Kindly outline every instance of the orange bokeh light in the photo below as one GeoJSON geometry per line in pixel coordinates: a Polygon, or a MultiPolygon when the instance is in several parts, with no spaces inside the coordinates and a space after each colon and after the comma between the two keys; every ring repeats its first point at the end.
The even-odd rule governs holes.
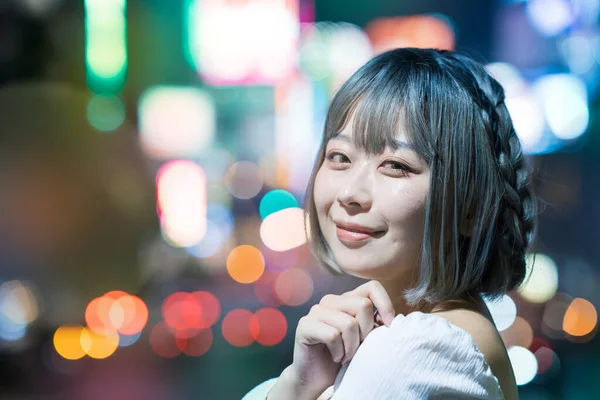
{"type": "Polygon", "coordinates": [[[242,309],[235,309],[226,314],[222,322],[222,333],[226,341],[237,347],[243,347],[248,346],[254,342],[254,340],[250,332],[250,321],[254,314],[248,310],[242,309]]]}
{"type": "Polygon", "coordinates": [[[146,305],[139,297],[131,295],[127,295],[122,297],[118,300],[118,304],[120,304],[124,311],[124,315],[123,322],[118,326],[116,326],[118,332],[124,335],[134,335],[142,331],[146,325],[148,320],[148,309],[146,305]]]}
{"type": "Polygon", "coordinates": [[[97,359],[104,359],[110,356],[117,350],[119,343],[119,334],[115,331],[111,331],[104,333],[99,333],[90,329],[84,328],[80,336],[81,347],[85,350],[86,354],[92,358],[97,359]]]}
{"type": "Polygon", "coordinates": [[[242,245],[233,249],[228,256],[226,264],[229,275],[236,281],[242,283],[252,283],[258,280],[263,273],[265,268],[265,260],[260,250],[253,246],[249,245],[242,245]]]}
{"type": "Polygon", "coordinates": [[[105,335],[115,331],[125,335],[133,335],[139,333],[146,325],[148,318],[148,310],[146,305],[139,297],[130,295],[125,292],[119,291],[111,291],[102,296],[93,299],[88,305],[85,312],[85,318],[88,328],[97,333],[105,335]]]}
{"type": "Polygon", "coordinates": [[[452,28],[442,20],[433,16],[425,15],[415,15],[411,16],[393,17],[380,18],[373,20],[364,28],[372,44],[374,52],[378,54],[394,48],[401,47],[433,48],[453,50],[455,46],[455,37],[452,28]]]}
{"type": "Polygon", "coordinates": [[[288,328],[287,321],[282,312],[273,308],[263,308],[256,312],[252,317],[249,324],[250,328],[250,332],[254,340],[265,346],[272,346],[281,342],[285,336],[288,328]]]}
{"type": "Polygon", "coordinates": [[[62,357],[69,360],[75,360],[83,358],[86,354],[85,350],[82,347],[80,338],[84,327],[79,325],[73,326],[62,326],[57,329],[53,337],[53,342],[56,352],[62,357]]]}
{"type": "Polygon", "coordinates": [[[595,308],[592,303],[582,298],[577,298],[572,301],[564,315],[563,324],[563,330],[567,333],[573,336],[584,336],[592,332],[595,328],[597,324],[597,313],[595,308]]]}

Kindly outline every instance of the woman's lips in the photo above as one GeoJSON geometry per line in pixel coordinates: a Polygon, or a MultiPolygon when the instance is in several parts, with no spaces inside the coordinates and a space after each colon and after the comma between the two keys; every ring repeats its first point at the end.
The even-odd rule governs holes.
{"type": "Polygon", "coordinates": [[[336,233],[338,238],[342,241],[347,242],[351,242],[353,243],[366,241],[372,238],[382,237],[383,231],[379,231],[371,233],[359,232],[347,230],[340,227],[336,225],[336,233]]]}

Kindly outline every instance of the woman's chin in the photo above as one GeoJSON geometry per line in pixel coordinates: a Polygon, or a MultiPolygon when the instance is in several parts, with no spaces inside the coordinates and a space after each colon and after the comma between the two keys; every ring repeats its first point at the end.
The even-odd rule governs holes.
{"type": "Polygon", "coordinates": [[[359,278],[366,279],[378,279],[381,275],[382,269],[375,266],[370,266],[366,269],[364,265],[358,265],[352,264],[338,263],[338,265],[344,274],[359,278]]]}

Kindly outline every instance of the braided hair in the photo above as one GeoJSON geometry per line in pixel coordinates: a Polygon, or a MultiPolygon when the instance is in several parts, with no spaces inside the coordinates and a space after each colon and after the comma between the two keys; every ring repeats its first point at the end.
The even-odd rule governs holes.
{"type": "MultiPolygon", "coordinates": [[[[469,94],[482,112],[484,123],[484,129],[496,160],[498,179],[502,189],[498,209],[498,220],[495,250],[498,265],[509,264],[513,273],[503,291],[509,291],[521,284],[525,278],[525,254],[534,237],[536,209],[523,152],[505,103],[505,93],[501,84],[488,73],[480,63],[465,55],[440,49],[437,60],[446,70],[469,94]]],[[[488,296],[493,297],[501,293],[492,291],[488,296]]],[[[484,292],[487,288],[478,288],[484,292]]]]}
{"type": "Polygon", "coordinates": [[[310,249],[331,273],[342,274],[319,229],[313,197],[314,179],[323,161],[326,143],[346,122],[352,113],[354,121],[353,131],[357,132],[355,145],[370,153],[382,152],[388,146],[394,148],[394,138],[401,128],[407,133],[412,146],[429,165],[431,178],[425,211],[425,223],[420,256],[414,277],[415,284],[404,292],[405,301],[411,305],[425,302],[435,304],[448,300],[465,299],[481,294],[492,300],[518,287],[526,277],[526,255],[535,235],[536,202],[533,194],[529,171],[507,107],[503,87],[486,70],[483,65],[466,55],[438,49],[399,48],[385,52],[373,58],[352,75],[337,91],[328,110],[321,147],[305,196],[310,249]]]}

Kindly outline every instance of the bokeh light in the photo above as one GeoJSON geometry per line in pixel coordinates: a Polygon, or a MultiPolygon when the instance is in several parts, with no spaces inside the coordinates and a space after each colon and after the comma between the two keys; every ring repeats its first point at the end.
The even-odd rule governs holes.
{"type": "Polygon", "coordinates": [[[567,0],[530,0],[526,2],[526,14],[533,26],[542,34],[546,36],[554,36],[566,29],[573,23],[576,17],[572,4],[567,0]]]}
{"type": "Polygon", "coordinates": [[[532,381],[536,376],[538,369],[537,359],[533,353],[527,349],[519,346],[512,346],[507,351],[514,373],[517,385],[522,386],[532,381]]]}
{"type": "Polygon", "coordinates": [[[200,327],[203,328],[207,328],[211,327],[216,324],[221,314],[221,306],[220,302],[217,297],[213,294],[209,292],[205,291],[196,291],[191,294],[197,299],[201,306],[202,314],[201,324],[200,327]]]}
{"type": "Polygon", "coordinates": [[[251,334],[250,329],[250,322],[254,314],[248,310],[242,309],[236,309],[227,313],[223,319],[221,328],[224,339],[233,346],[240,347],[245,347],[251,345],[255,340],[251,334]]]}
{"type": "Polygon", "coordinates": [[[563,323],[566,312],[573,300],[572,296],[562,292],[558,293],[550,300],[545,304],[542,316],[541,327],[543,333],[549,337],[559,339],[564,338],[563,323]]]}
{"type": "Polygon", "coordinates": [[[587,89],[585,83],[579,78],[574,75],[568,74],[556,74],[542,77],[534,83],[533,89],[537,97],[541,103],[550,129],[555,136],[560,139],[567,140],[574,139],[582,135],[587,129],[589,122],[589,114],[587,89]]]}
{"type": "Polygon", "coordinates": [[[84,328],[81,332],[80,339],[81,347],[89,357],[96,359],[105,359],[114,353],[119,346],[119,334],[115,331],[110,331],[103,333],[98,333],[90,329],[84,328]]]}
{"type": "Polygon", "coordinates": [[[263,245],[261,248],[261,252],[265,259],[266,268],[273,272],[281,272],[288,269],[292,268],[298,264],[300,255],[298,246],[289,250],[283,251],[277,251],[273,250],[268,247],[263,245]]]}
{"type": "Polygon", "coordinates": [[[513,125],[525,153],[532,154],[545,151],[542,141],[544,135],[545,119],[541,103],[537,98],[527,82],[523,77],[520,71],[512,64],[498,62],[485,65],[487,71],[502,85],[505,91],[505,104],[510,114],[513,125]]]}
{"type": "Polygon", "coordinates": [[[279,273],[274,273],[266,269],[262,275],[254,284],[254,292],[258,300],[263,304],[267,306],[274,307],[279,307],[282,303],[281,299],[277,296],[275,288],[275,283],[279,273]]]}
{"type": "Polygon", "coordinates": [[[206,233],[200,241],[194,245],[186,248],[189,253],[199,258],[205,258],[210,257],[216,254],[233,231],[233,216],[230,209],[220,204],[212,203],[207,204],[207,212],[206,233]]]}
{"type": "Polygon", "coordinates": [[[249,199],[257,195],[260,191],[263,185],[263,178],[259,167],[254,163],[247,161],[239,161],[232,165],[227,171],[224,177],[224,182],[231,195],[240,199],[249,199]]]}
{"type": "Polygon", "coordinates": [[[192,87],[176,87],[158,86],[147,89],[140,98],[138,107],[140,139],[143,150],[151,157],[159,159],[170,159],[195,157],[212,144],[214,140],[216,125],[216,114],[214,102],[210,96],[202,90],[192,87]]]}
{"type": "Polygon", "coordinates": [[[125,110],[125,106],[122,100],[118,96],[99,95],[95,95],[88,101],[87,112],[87,118],[90,125],[96,129],[103,132],[110,132],[119,128],[125,121],[126,114],[125,110]]]}
{"type": "Polygon", "coordinates": [[[212,345],[213,341],[213,334],[211,328],[202,329],[190,337],[176,337],[176,343],[177,347],[185,354],[189,356],[199,357],[209,351],[212,345]]]}
{"type": "Polygon", "coordinates": [[[113,318],[111,318],[113,325],[120,334],[125,335],[134,335],[142,331],[146,325],[148,320],[148,309],[146,305],[139,297],[131,295],[120,296],[113,306],[114,307],[118,306],[123,312],[123,316],[117,321],[113,318]]]}
{"type": "Polygon", "coordinates": [[[455,46],[455,37],[452,27],[447,24],[448,17],[440,18],[435,15],[412,15],[414,16],[391,17],[381,18],[375,19],[368,23],[365,29],[372,43],[375,53],[378,54],[394,48],[403,47],[433,48],[453,50],[455,46]]]}
{"type": "Polygon", "coordinates": [[[313,281],[310,275],[304,270],[296,268],[292,268],[283,272],[276,278],[275,285],[275,290],[278,297],[284,304],[291,306],[298,306],[307,302],[311,297],[313,293],[313,281]]]}
{"type": "Polygon", "coordinates": [[[111,291],[100,297],[93,299],[86,308],[85,315],[87,326],[90,330],[98,334],[107,335],[115,331],[123,335],[135,335],[143,330],[148,320],[148,309],[146,305],[139,297],[128,294],[122,291],[111,291]]]}
{"type": "Polygon", "coordinates": [[[526,278],[522,285],[517,290],[520,295],[527,300],[533,303],[543,303],[547,301],[555,295],[558,285],[558,274],[557,267],[553,260],[548,256],[544,254],[535,254],[535,261],[533,254],[528,254],[526,258],[526,278]]]}
{"type": "Polygon", "coordinates": [[[225,233],[226,227],[222,229],[223,227],[207,219],[206,224],[206,232],[200,241],[190,247],[186,247],[186,251],[190,254],[196,257],[201,258],[211,257],[217,253],[221,247],[227,236],[225,233]]]}
{"type": "Polygon", "coordinates": [[[58,328],[54,333],[53,340],[54,347],[57,353],[62,357],[69,360],[75,360],[83,358],[86,354],[81,342],[82,333],[86,329],[82,326],[76,325],[65,325],[58,328]]]}
{"type": "Polygon", "coordinates": [[[201,330],[209,328],[215,324],[220,317],[221,309],[220,303],[216,296],[211,293],[204,291],[198,291],[193,293],[183,292],[177,292],[168,296],[163,303],[162,309],[162,313],[165,323],[175,334],[177,338],[191,338],[196,335],[200,334],[201,330]]]}
{"type": "Polygon", "coordinates": [[[310,78],[303,74],[297,74],[291,79],[275,87],[275,144],[273,165],[276,179],[275,186],[281,186],[294,193],[303,193],[306,188],[306,183],[312,169],[314,160],[305,154],[314,154],[320,143],[321,133],[315,123],[315,108],[326,105],[327,99],[326,87],[316,86],[310,78]]]}
{"type": "Polygon", "coordinates": [[[125,16],[127,0],[110,0],[106,1],[90,0],[85,0],[85,8],[86,14],[85,19],[86,49],[87,84],[94,93],[107,92],[116,93],[121,89],[124,83],[128,63],[127,44],[127,21],[125,16]]]}
{"type": "Polygon", "coordinates": [[[263,273],[265,268],[265,260],[259,249],[249,245],[242,245],[233,249],[230,253],[227,259],[227,270],[232,279],[238,282],[247,284],[252,283],[259,279],[263,273]]]}
{"type": "Polygon", "coordinates": [[[520,346],[525,348],[529,348],[533,341],[534,334],[533,329],[527,320],[519,316],[517,316],[509,327],[499,332],[507,349],[512,346],[520,346]]]}
{"type": "Polygon", "coordinates": [[[585,336],[592,332],[597,326],[598,319],[597,312],[593,304],[587,300],[580,298],[576,298],[570,304],[565,313],[563,323],[563,330],[567,333],[573,336],[585,336]]]}
{"type": "Polygon", "coordinates": [[[306,242],[306,236],[304,226],[304,211],[300,208],[288,208],[269,215],[262,223],[260,227],[260,237],[265,245],[275,251],[286,251],[302,245],[306,242]]]}
{"type": "Polygon", "coordinates": [[[573,34],[563,39],[559,47],[562,56],[572,72],[575,74],[582,75],[588,73],[596,65],[597,65],[594,54],[594,38],[583,34],[573,34]]]}
{"type": "Polygon", "coordinates": [[[26,334],[28,325],[35,321],[39,317],[40,309],[37,298],[35,288],[32,282],[14,280],[5,282],[0,285],[0,340],[11,341],[16,341],[22,339],[26,334]]]}
{"type": "Polygon", "coordinates": [[[157,200],[162,231],[164,236],[168,243],[176,247],[189,247],[198,243],[206,233],[207,209],[206,211],[207,197],[206,178],[203,170],[198,164],[185,160],[178,160],[165,163],[157,173],[157,200]]]}
{"type": "Polygon", "coordinates": [[[223,0],[204,0],[194,2],[187,7],[188,35],[186,50],[188,60],[201,74],[203,80],[213,85],[260,83],[272,84],[286,77],[293,72],[299,30],[298,5],[296,0],[289,1],[281,0],[258,0],[250,2],[234,2],[223,0]]]}
{"type": "Polygon", "coordinates": [[[551,349],[547,347],[540,347],[534,354],[538,363],[538,374],[544,374],[545,378],[549,377],[553,377],[557,376],[560,370],[561,366],[560,360],[557,354],[551,349]]]}
{"type": "Polygon", "coordinates": [[[141,337],[142,333],[141,331],[137,333],[132,335],[127,335],[119,334],[119,347],[127,347],[131,346],[137,342],[141,337]]]}
{"type": "Polygon", "coordinates": [[[282,312],[274,308],[262,308],[255,313],[251,318],[249,322],[250,331],[252,338],[262,345],[265,346],[273,346],[280,343],[286,335],[288,326],[287,321],[282,312]]]}
{"type": "Polygon", "coordinates": [[[517,310],[516,305],[512,298],[508,295],[504,294],[499,300],[492,302],[487,299],[484,299],[486,304],[489,309],[492,316],[497,329],[500,331],[504,330],[511,326],[515,320],[517,314],[517,310]]]}
{"type": "Polygon", "coordinates": [[[149,340],[151,346],[154,352],[158,355],[165,358],[172,358],[177,356],[182,353],[180,349],[177,345],[175,336],[164,322],[160,321],[151,329],[149,340]]]}
{"type": "Polygon", "coordinates": [[[203,322],[202,317],[202,306],[199,300],[190,293],[184,292],[177,292],[168,296],[163,303],[162,310],[162,314],[165,324],[175,332],[182,331],[186,331],[200,328],[203,322]]]}
{"type": "Polygon", "coordinates": [[[269,215],[281,210],[288,208],[298,208],[298,202],[294,195],[285,190],[279,189],[267,192],[263,197],[260,202],[259,208],[259,212],[262,219],[264,219],[269,215]]]}

